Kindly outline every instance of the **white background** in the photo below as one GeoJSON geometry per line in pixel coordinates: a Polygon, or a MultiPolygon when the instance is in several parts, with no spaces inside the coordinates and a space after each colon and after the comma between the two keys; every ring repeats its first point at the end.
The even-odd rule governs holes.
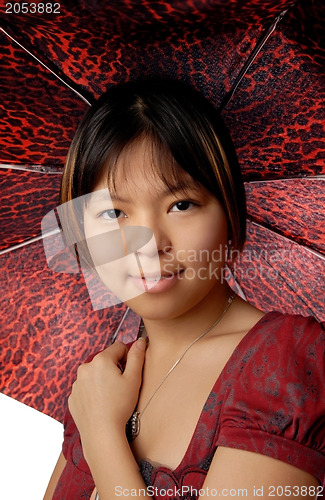
{"type": "Polygon", "coordinates": [[[42,500],[50,477],[61,450],[63,437],[63,426],[55,420],[39,412],[0,393],[0,498],[8,500],[42,500]]]}

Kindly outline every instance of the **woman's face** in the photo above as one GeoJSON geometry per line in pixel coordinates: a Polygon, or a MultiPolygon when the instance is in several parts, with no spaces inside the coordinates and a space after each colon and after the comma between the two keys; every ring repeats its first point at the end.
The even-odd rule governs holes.
{"type": "Polygon", "coordinates": [[[134,143],[122,153],[118,161],[114,192],[108,190],[106,177],[98,182],[86,206],[84,217],[85,235],[95,268],[102,281],[117,296],[143,318],[153,319],[178,317],[212,295],[217,293],[225,285],[223,281],[224,257],[227,244],[227,220],[223,208],[217,199],[184,172],[180,174],[190,179],[189,188],[171,193],[164,183],[154,171],[145,141],[134,143]]]}

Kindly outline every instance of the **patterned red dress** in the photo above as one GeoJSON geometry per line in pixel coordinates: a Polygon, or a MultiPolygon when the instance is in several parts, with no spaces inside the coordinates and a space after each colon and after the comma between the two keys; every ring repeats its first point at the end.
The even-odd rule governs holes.
{"type": "MultiPolygon", "coordinates": [[[[318,479],[321,486],[325,481],[325,328],[314,319],[271,312],[265,315],[245,336],[237,346],[215,383],[203,409],[186,452],[180,464],[173,471],[163,466],[154,466],[148,461],[139,462],[140,470],[153,498],[170,500],[177,499],[195,499],[204,481],[214,454],[218,446],[238,448],[270,456],[288,463],[310,473],[318,479]]],[[[83,456],[79,433],[68,411],[66,417],[63,450],[67,463],[54,493],[53,500],[77,500],[90,498],[94,485],[88,466],[83,456]]]]}

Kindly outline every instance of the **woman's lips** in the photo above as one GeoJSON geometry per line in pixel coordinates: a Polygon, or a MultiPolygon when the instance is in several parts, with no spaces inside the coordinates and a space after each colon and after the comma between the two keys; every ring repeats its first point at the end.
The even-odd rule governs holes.
{"type": "Polygon", "coordinates": [[[143,278],[139,276],[130,276],[130,278],[135,285],[138,289],[144,292],[151,293],[160,293],[168,290],[174,286],[178,282],[179,278],[183,271],[183,270],[165,275],[153,276],[147,275],[143,278]]]}

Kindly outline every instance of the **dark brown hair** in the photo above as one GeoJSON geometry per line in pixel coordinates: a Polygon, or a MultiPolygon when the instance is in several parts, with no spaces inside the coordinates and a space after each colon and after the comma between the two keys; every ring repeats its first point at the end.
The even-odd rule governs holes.
{"type": "Polygon", "coordinates": [[[108,181],[114,183],[114,177],[117,161],[122,151],[137,139],[144,138],[151,140],[153,150],[160,151],[154,156],[160,158],[154,167],[165,183],[171,190],[181,182],[179,173],[181,168],[211,192],[221,203],[228,219],[229,233],[235,249],[241,249],[245,240],[246,226],[246,215],[245,194],[240,170],[232,141],[223,121],[215,107],[200,94],[181,82],[168,80],[146,80],[121,84],[111,87],[88,111],[80,125],[72,142],[67,159],[62,181],[60,202],[63,203],[91,192],[101,176],[107,170],[108,181]]]}

